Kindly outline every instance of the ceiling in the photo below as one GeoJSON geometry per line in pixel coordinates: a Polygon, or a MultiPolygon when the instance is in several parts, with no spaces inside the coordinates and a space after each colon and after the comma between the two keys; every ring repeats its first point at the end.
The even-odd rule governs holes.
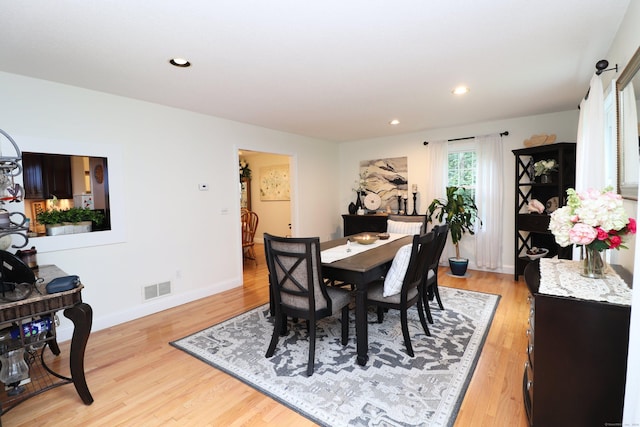
{"type": "Polygon", "coordinates": [[[316,2],[296,0],[168,0],[52,1],[3,1],[0,17],[0,70],[123,96],[330,141],[348,141],[493,120],[574,109],[585,94],[596,62],[606,56],[630,0],[447,0],[325,0],[316,2]],[[168,63],[170,57],[186,57],[193,65],[189,68],[176,68],[168,63]],[[452,95],[451,90],[460,83],[471,87],[471,92],[462,97],[452,95]],[[401,120],[398,126],[388,125],[391,119],[401,120]]]}

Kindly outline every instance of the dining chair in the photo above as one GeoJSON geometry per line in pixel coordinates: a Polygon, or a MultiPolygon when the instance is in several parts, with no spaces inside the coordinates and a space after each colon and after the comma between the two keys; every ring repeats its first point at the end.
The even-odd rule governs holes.
{"type": "Polygon", "coordinates": [[[447,239],[449,227],[448,224],[441,224],[433,227],[431,231],[435,234],[435,250],[433,251],[432,258],[429,263],[428,272],[423,285],[423,304],[428,321],[433,324],[433,320],[430,309],[429,302],[431,300],[435,297],[441,311],[444,309],[440,296],[438,286],[438,276],[439,262],[445,246],[447,239]]]}
{"type": "Polygon", "coordinates": [[[428,270],[428,264],[435,249],[435,235],[432,231],[422,235],[414,235],[412,244],[403,247],[399,249],[385,278],[372,283],[369,287],[367,293],[367,304],[377,305],[378,323],[383,322],[383,314],[385,309],[396,309],[400,311],[401,323],[404,341],[409,356],[414,357],[414,353],[411,343],[408,326],[408,309],[417,304],[419,317],[426,335],[431,336],[425,317],[422,294],[423,287],[420,285],[424,283],[428,270]]]}
{"type": "Polygon", "coordinates": [[[259,217],[255,212],[247,210],[242,210],[241,213],[242,237],[242,241],[243,259],[253,259],[257,267],[258,264],[254,248],[255,244],[254,241],[257,228],[259,221],[259,217]]]}
{"type": "Polygon", "coordinates": [[[413,235],[426,233],[426,215],[398,215],[392,214],[387,216],[387,232],[391,233],[408,234],[413,235]]]}
{"type": "Polygon", "coordinates": [[[287,334],[287,318],[306,319],[309,332],[309,349],[307,369],[307,376],[311,376],[314,371],[316,330],[317,321],[335,314],[341,311],[341,344],[346,346],[348,338],[349,306],[352,297],[348,290],[327,286],[323,280],[320,253],[319,237],[297,238],[277,237],[264,232],[265,252],[268,266],[271,295],[275,312],[273,333],[266,355],[267,359],[273,355],[280,336],[287,334]]]}

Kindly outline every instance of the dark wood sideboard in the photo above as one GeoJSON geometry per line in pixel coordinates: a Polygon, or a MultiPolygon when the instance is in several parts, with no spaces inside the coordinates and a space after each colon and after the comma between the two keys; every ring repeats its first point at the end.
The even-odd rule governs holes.
{"type": "Polygon", "coordinates": [[[531,306],[527,335],[529,339],[523,381],[523,394],[525,407],[530,425],[538,427],[571,426],[593,426],[622,425],[622,418],[626,375],[630,318],[630,306],[622,305],[563,296],[546,295],[538,292],[540,282],[539,259],[525,266],[524,277],[530,292],[529,299],[531,306]]]}
{"type": "Polygon", "coordinates": [[[362,215],[342,214],[343,222],[343,236],[347,236],[363,232],[385,232],[387,228],[387,222],[388,214],[368,214],[362,215]]]}

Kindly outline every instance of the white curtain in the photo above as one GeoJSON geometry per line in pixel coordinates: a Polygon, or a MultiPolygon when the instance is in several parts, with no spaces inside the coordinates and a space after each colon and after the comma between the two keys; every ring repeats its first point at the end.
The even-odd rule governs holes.
{"type": "Polygon", "coordinates": [[[607,158],[605,153],[604,100],[602,82],[600,76],[594,74],[591,80],[588,98],[581,101],[576,150],[576,183],[575,187],[577,191],[584,191],[591,188],[600,189],[606,187],[606,174],[603,159],[607,158]]]}
{"type": "Polygon", "coordinates": [[[431,142],[427,145],[427,167],[429,179],[426,185],[425,198],[426,202],[426,209],[434,198],[446,198],[447,171],[448,159],[448,148],[446,139],[437,141],[431,142]]]}
{"type": "Polygon", "coordinates": [[[498,269],[502,267],[502,241],[504,224],[503,213],[504,209],[503,192],[504,177],[503,172],[503,150],[502,137],[498,134],[475,137],[477,157],[477,168],[476,201],[479,215],[482,220],[482,226],[476,227],[476,248],[475,252],[476,265],[481,268],[492,269],[498,269]]]}

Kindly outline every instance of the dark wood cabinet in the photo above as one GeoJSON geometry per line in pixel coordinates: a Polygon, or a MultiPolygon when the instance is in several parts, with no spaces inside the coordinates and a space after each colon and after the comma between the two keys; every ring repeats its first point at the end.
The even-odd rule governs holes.
{"type": "Polygon", "coordinates": [[[25,199],[51,199],[54,195],[59,199],[72,199],[73,197],[71,174],[71,160],[70,156],[66,155],[31,153],[23,153],[22,159],[23,165],[25,199]]]}
{"type": "Polygon", "coordinates": [[[555,208],[564,206],[566,202],[566,189],[575,187],[576,143],[561,142],[542,146],[513,150],[515,157],[515,207],[514,280],[518,280],[530,260],[526,255],[526,251],[534,247],[549,249],[548,257],[556,256],[566,259],[572,259],[572,247],[563,248],[556,244],[554,236],[548,229],[550,218],[549,214],[555,208]],[[540,183],[540,177],[535,177],[533,167],[536,161],[554,159],[558,164],[558,170],[551,174],[552,183],[540,183]],[[542,214],[528,213],[527,206],[534,198],[549,207],[542,214]]]}
{"type": "Polygon", "coordinates": [[[529,300],[531,305],[529,321],[527,355],[523,379],[523,395],[525,407],[530,425],[538,427],[571,426],[591,426],[622,425],[622,419],[629,336],[630,306],[563,296],[548,295],[539,293],[540,274],[538,260],[527,265],[524,275],[530,294],[529,300]]]}
{"type": "Polygon", "coordinates": [[[367,231],[372,232],[385,232],[387,228],[387,214],[373,214],[357,215],[345,214],[342,215],[343,221],[343,236],[347,236],[367,231]]]}

